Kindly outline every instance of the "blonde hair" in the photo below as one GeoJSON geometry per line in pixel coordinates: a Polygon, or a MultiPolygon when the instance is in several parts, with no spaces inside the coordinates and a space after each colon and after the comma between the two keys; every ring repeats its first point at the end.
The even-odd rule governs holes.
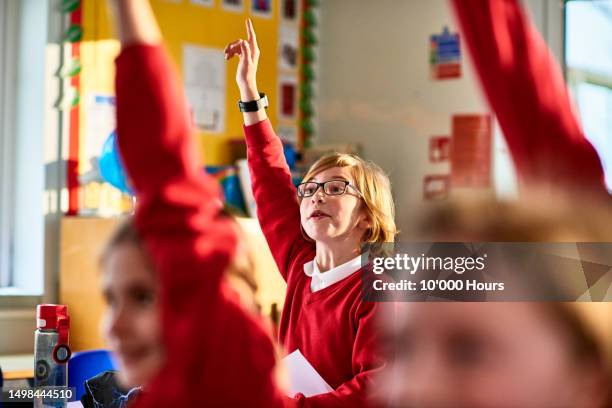
{"type": "Polygon", "coordinates": [[[391,189],[391,184],[387,176],[380,167],[372,162],[366,161],[355,155],[340,153],[332,153],[321,158],[312,165],[303,179],[304,182],[311,180],[318,173],[334,167],[348,168],[357,188],[362,193],[366,211],[371,223],[370,227],[362,239],[362,243],[372,243],[381,244],[387,242],[394,242],[397,231],[395,223],[395,209],[391,189]]]}

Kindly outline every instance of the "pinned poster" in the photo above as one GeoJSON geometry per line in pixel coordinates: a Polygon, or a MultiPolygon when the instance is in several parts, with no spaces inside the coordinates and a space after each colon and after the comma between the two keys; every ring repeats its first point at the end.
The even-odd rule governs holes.
{"type": "Polygon", "coordinates": [[[226,105],[226,69],[223,51],[219,49],[189,45],[183,45],[183,74],[185,93],[191,107],[193,120],[198,129],[205,132],[216,133],[225,133],[226,105]]]}
{"type": "Polygon", "coordinates": [[[114,96],[102,94],[89,94],[86,99],[87,118],[85,132],[85,146],[86,162],[90,163],[90,160],[99,156],[103,146],[109,135],[115,130],[116,124],[116,100],[114,96]]]}
{"type": "Polygon", "coordinates": [[[271,18],[272,16],[272,0],[251,0],[252,7],[251,11],[253,15],[262,17],[271,18]]]}
{"type": "Polygon", "coordinates": [[[453,187],[466,187],[485,188],[490,186],[491,182],[492,130],[491,116],[486,114],[476,115],[453,115],[452,122],[451,163],[451,182],[453,187]]]}
{"type": "Polygon", "coordinates": [[[297,68],[298,60],[299,36],[297,27],[286,25],[281,25],[279,29],[279,68],[282,70],[295,71],[297,68]]]}
{"type": "Polygon", "coordinates": [[[279,78],[279,119],[292,120],[296,118],[297,108],[297,102],[298,82],[296,77],[290,76],[284,76],[279,78]]]}
{"type": "Polygon", "coordinates": [[[297,21],[299,13],[299,9],[298,11],[299,4],[298,0],[281,0],[281,15],[284,20],[289,21],[297,21]]]}
{"type": "Polygon", "coordinates": [[[451,33],[445,25],[441,34],[435,34],[430,36],[430,59],[431,77],[435,80],[440,80],[457,78],[461,78],[461,56],[460,39],[458,33],[451,33]]]}
{"type": "Polygon", "coordinates": [[[242,0],[222,0],[222,8],[225,10],[229,11],[238,12],[240,13],[244,11],[244,1],[242,0]]]}
{"type": "Polygon", "coordinates": [[[450,155],[451,141],[449,136],[432,136],[429,141],[429,161],[433,163],[437,163],[447,161],[450,159],[450,155]]]}
{"type": "Polygon", "coordinates": [[[449,175],[427,175],[424,177],[423,188],[423,196],[425,200],[430,200],[443,199],[449,196],[450,188],[450,179],[449,175]]]}
{"type": "Polygon", "coordinates": [[[192,4],[206,7],[212,7],[213,5],[213,0],[191,0],[191,2],[192,4]]]}

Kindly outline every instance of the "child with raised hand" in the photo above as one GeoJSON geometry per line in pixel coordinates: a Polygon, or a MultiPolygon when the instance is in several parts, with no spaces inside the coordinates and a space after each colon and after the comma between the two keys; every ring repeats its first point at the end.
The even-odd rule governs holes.
{"type": "Polygon", "coordinates": [[[236,231],[228,217],[222,215],[220,193],[215,181],[205,175],[196,157],[185,100],[172,66],[161,44],[161,35],[148,0],[111,0],[110,4],[115,12],[122,49],[116,63],[117,129],[120,151],[137,198],[137,206],[132,225],[125,225],[110,244],[102,263],[105,294],[109,304],[106,325],[119,361],[124,386],[144,385],[136,401],[136,407],[281,407],[285,401],[278,391],[272,376],[275,362],[273,344],[260,325],[240,307],[222,279],[223,272],[232,267],[237,242],[236,231]],[[134,313],[147,320],[138,323],[139,330],[128,330],[126,315],[134,313]]]}
{"type": "Polygon", "coordinates": [[[263,108],[265,101],[257,89],[256,74],[260,53],[252,23],[248,19],[246,25],[248,40],[237,40],[225,48],[226,59],[239,56],[236,78],[239,87],[244,118],[248,160],[259,221],[277,265],[287,284],[287,292],[279,329],[279,340],[289,354],[298,350],[332,388],[332,392],[306,397],[300,393],[293,396],[301,407],[368,407],[369,387],[374,376],[385,364],[378,351],[379,333],[376,320],[382,304],[362,301],[361,244],[392,242],[395,236],[394,209],[389,180],[379,167],[353,155],[335,154],[322,158],[312,166],[297,189],[293,186],[289,169],[285,160],[281,141],[274,132],[263,108]]]}

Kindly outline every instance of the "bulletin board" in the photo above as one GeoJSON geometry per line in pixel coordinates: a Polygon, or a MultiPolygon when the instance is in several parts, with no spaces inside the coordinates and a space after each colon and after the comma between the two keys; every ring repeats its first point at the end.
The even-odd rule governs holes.
{"type": "MultiPolygon", "coordinates": [[[[221,55],[226,44],[239,38],[247,39],[244,22],[247,17],[252,18],[261,52],[258,74],[258,90],[266,93],[270,102],[268,116],[279,133],[297,143],[299,112],[299,66],[301,56],[299,52],[300,12],[300,0],[150,0],[161,28],[165,45],[174,62],[183,83],[197,76],[198,59],[207,54],[221,55]]],[[[81,179],[92,169],[91,158],[114,127],[114,61],[120,49],[109,18],[106,0],[81,0],[80,10],[76,11],[82,31],[80,42],[73,44],[82,67],[76,80],[79,96],[78,104],[73,107],[75,120],[70,120],[70,149],[73,155],[78,152],[78,174],[81,179]]],[[[219,72],[215,73],[217,80],[223,76],[223,86],[217,86],[217,105],[223,106],[222,115],[212,115],[203,109],[201,114],[194,111],[194,104],[189,101],[195,124],[202,122],[196,133],[197,143],[202,152],[203,164],[215,166],[232,164],[229,141],[243,139],[242,116],[238,109],[239,91],[235,81],[235,75],[238,59],[223,61],[215,65],[219,72]]],[[[100,203],[100,191],[93,200],[90,187],[85,193],[80,189],[79,205],[87,207],[89,201],[100,203]]],[[[188,99],[193,99],[194,87],[185,86],[188,99]]],[[[114,192],[115,196],[105,200],[118,202],[120,193],[114,192]]],[[[212,92],[203,92],[208,98],[212,92]]]]}

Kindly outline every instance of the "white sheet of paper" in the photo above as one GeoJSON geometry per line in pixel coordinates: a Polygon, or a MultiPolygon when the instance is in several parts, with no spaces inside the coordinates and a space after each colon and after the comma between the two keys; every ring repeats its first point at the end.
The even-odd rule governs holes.
{"type": "Polygon", "coordinates": [[[226,101],[226,68],[223,51],[220,49],[203,47],[192,45],[183,45],[183,76],[186,96],[193,110],[193,118],[198,128],[203,131],[213,133],[225,133],[226,101]]]}
{"type": "Polygon", "coordinates": [[[67,404],[67,408],[83,408],[83,406],[80,401],[75,401],[73,402],[68,402],[67,404]]]}
{"type": "MultiPolygon", "coordinates": [[[[95,157],[99,157],[102,151],[102,147],[104,143],[116,126],[115,97],[111,95],[99,94],[89,94],[86,98],[87,119],[86,126],[86,162],[88,167],[91,159],[95,157]]],[[[85,171],[90,170],[86,166],[85,171]]]]}
{"type": "Polygon", "coordinates": [[[279,69],[284,70],[295,71],[297,68],[299,49],[299,33],[297,27],[290,25],[280,25],[279,30],[279,69]]]}
{"type": "Polygon", "coordinates": [[[208,7],[212,7],[213,5],[213,0],[191,0],[191,3],[197,5],[208,7]]]}
{"type": "Polygon", "coordinates": [[[308,397],[333,391],[332,387],[327,383],[302,354],[298,349],[288,355],[281,360],[284,365],[289,375],[290,384],[288,392],[288,396],[293,397],[296,393],[301,393],[308,397]]]}

